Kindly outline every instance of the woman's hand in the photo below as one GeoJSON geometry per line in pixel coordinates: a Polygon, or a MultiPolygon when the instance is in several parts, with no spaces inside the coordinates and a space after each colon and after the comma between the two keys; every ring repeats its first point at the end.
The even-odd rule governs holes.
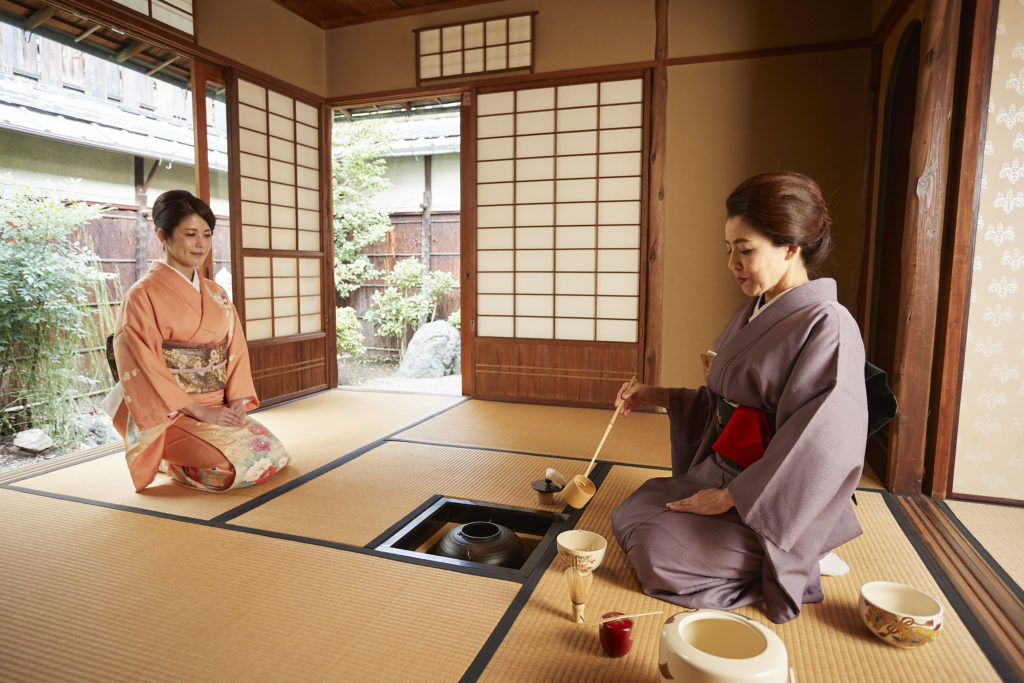
{"type": "Polygon", "coordinates": [[[180,410],[198,421],[223,426],[240,426],[244,422],[245,412],[240,403],[233,400],[231,404],[216,406],[203,406],[195,402],[180,410]]]}
{"type": "Polygon", "coordinates": [[[715,515],[724,513],[733,507],[734,503],[727,489],[704,489],[687,498],[667,503],[666,507],[672,511],[683,512],[705,515],[715,515]]]}
{"type": "Polygon", "coordinates": [[[622,415],[627,415],[634,410],[639,410],[657,407],[668,408],[668,390],[662,387],[643,384],[635,384],[631,387],[627,383],[622,385],[617,395],[616,402],[622,415]]]}

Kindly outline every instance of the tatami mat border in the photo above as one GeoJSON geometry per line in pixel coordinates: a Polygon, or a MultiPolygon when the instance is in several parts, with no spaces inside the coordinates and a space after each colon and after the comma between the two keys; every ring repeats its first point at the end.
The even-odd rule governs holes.
{"type": "Polygon", "coordinates": [[[931,553],[904,512],[899,506],[897,496],[887,491],[879,492],[897,523],[942,591],[947,601],[967,628],[969,632],[1001,679],[1010,683],[1018,681],[1011,665],[1003,656],[986,631],[941,568],[938,562],[931,553]]]}
{"type": "Polygon", "coordinates": [[[262,495],[252,499],[215,517],[213,521],[225,522],[249,511],[330,471],[391,440],[394,436],[436,417],[464,403],[470,399],[466,397],[461,400],[443,409],[405,426],[375,441],[345,455],[320,467],[304,474],[262,495]]]}
{"type": "MultiPolygon", "coordinates": [[[[545,551],[532,574],[524,580],[522,587],[460,680],[460,683],[468,683],[479,678],[502,643],[544,574],[546,569],[554,559],[557,553],[557,546],[553,542],[545,551]]],[[[598,489],[611,470],[611,466],[606,463],[597,463],[589,477],[598,489]]],[[[586,508],[574,509],[566,505],[565,510],[571,510],[565,525],[565,529],[574,529],[586,508]]]]}
{"type": "Polygon", "coordinates": [[[1002,566],[984,547],[981,543],[967,528],[952,509],[942,500],[934,500],[935,506],[942,511],[957,530],[971,545],[975,551],[980,555],[996,575],[1002,580],[1005,585],[1020,601],[1024,603],[1024,590],[1005,570],[1002,566]]]}

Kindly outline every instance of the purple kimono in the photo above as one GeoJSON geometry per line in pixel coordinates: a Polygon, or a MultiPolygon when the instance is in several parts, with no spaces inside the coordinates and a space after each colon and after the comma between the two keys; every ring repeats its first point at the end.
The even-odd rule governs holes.
{"type": "Polygon", "coordinates": [[[865,453],[867,422],[863,343],[855,320],[837,301],[835,280],[818,278],[788,291],[749,322],[755,299],[735,312],[714,344],[715,353],[706,388],[670,390],[672,477],[648,480],[613,512],[612,529],[648,595],[684,606],[728,609],[762,602],[771,621],[781,623],[799,616],[802,603],[823,600],[818,561],[824,554],[862,533],[850,500],[861,476],[865,453]],[[716,437],[716,404],[720,396],[735,404],[775,413],[776,430],[761,459],[742,470],[710,449],[716,437]],[[669,511],[664,505],[708,488],[727,488],[736,506],[723,514],[710,516],[669,511]]]}

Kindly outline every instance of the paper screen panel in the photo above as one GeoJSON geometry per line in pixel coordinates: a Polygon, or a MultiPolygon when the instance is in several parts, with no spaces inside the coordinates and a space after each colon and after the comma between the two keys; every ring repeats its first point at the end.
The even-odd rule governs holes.
{"type": "Polygon", "coordinates": [[[477,101],[477,223],[478,311],[490,320],[477,331],[479,335],[624,342],[638,342],[643,130],[643,84],[639,78],[621,81],[587,83],[480,94],[477,101]]]}
{"type": "Polygon", "coordinates": [[[242,244],[244,252],[245,312],[249,339],[280,337],[322,330],[322,316],[320,312],[320,266],[322,258],[300,258],[306,252],[321,252],[319,148],[319,109],[289,96],[244,80],[238,80],[240,198],[242,244]],[[313,272],[300,278],[298,263],[313,272]],[[280,252],[294,252],[296,257],[282,257],[280,252]]]}
{"type": "Polygon", "coordinates": [[[533,18],[537,12],[531,13],[415,30],[417,44],[416,65],[417,81],[421,81],[461,76],[465,74],[504,71],[511,69],[533,69],[533,18]]]}

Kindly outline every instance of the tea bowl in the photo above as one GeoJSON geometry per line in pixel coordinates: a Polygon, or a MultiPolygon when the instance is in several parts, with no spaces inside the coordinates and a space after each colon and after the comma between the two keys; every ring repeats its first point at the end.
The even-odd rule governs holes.
{"type": "Polygon", "coordinates": [[[894,646],[906,648],[919,647],[935,639],[940,633],[943,623],[943,609],[940,603],[928,594],[907,585],[885,581],[868,582],[861,587],[858,606],[862,620],[872,633],[885,642],[894,646]]]}
{"type": "Polygon", "coordinates": [[[585,530],[573,529],[561,532],[556,538],[556,543],[559,557],[567,567],[572,567],[584,572],[592,572],[600,566],[607,548],[607,540],[599,534],[585,530]]]}

